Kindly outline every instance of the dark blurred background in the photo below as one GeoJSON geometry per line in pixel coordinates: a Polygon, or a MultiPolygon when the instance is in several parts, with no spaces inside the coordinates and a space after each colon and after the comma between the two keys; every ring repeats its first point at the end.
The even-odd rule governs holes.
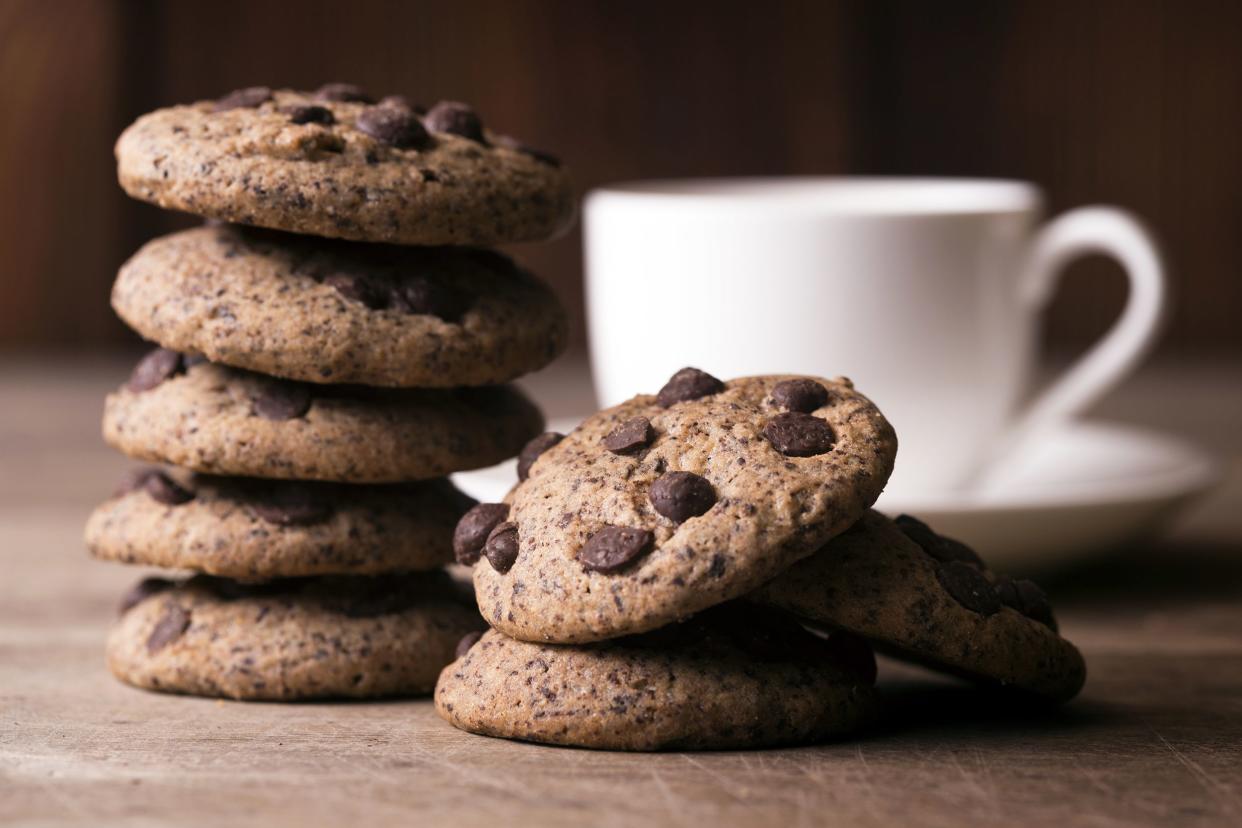
{"type": "MultiPolygon", "coordinates": [[[[1075,2],[1056,0],[1001,2],[729,2],[518,0],[367,2],[337,0],[174,2],[147,0],[0,0],[0,349],[80,348],[129,338],[107,306],[114,269],[143,241],[189,221],[128,200],[115,184],[111,143],[132,118],[161,105],[214,97],[237,87],[257,84],[311,88],[329,80],[355,81],[377,94],[400,92],[428,104],[445,97],[473,102],[489,124],[564,157],[583,191],[614,180],[659,176],[818,173],[983,175],[1028,178],[1046,187],[1052,212],[1095,201],[1122,204],[1143,216],[1165,242],[1173,272],[1176,300],[1165,348],[1242,352],[1242,141],[1242,3],[1227,0],[1075,2]]],[[[1122,303],[1124,279],[1111,262],[1077,262],[1048,319],[1045,334],[1054,346],[1079,347],[1107,327],[1122,303]]],[[[551,280],[577,316],[577,341],[582,342],[580,241],[577,231],[563,241],[517,250],[519,256],[551,280]]]]}

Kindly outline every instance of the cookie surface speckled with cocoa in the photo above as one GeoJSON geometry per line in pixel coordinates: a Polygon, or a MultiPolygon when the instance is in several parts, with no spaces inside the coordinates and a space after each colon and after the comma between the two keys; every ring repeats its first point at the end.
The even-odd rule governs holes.
{"type": "Polygon", "coordinates": [[[121,269],[112,291],[112,305],[120,317],[143,337],[173,350],[203,354],[211,361],[281,377],[312,382],[411,387],[439,387],[503,383],[544,366],[562,352],[567,340],[567,316],[549,288],[500,254],[467,248],[432,248],[334,242],[236,226],[205,226],[155,239],[138,251],[121,269]]]}
{"type": "Polygon", "coordinates": [[[749,748],[818,742],[855,730],[872,721],[878,706],[873,686],[823,642],[787,619],[772,619],[764,612],[720,606],[683,623],[648,634],[595,644],[559,645],[522,642],[491,629],[475,642],[465,641],[458,659],[443,669],[435,691],[436,711],[454,726],[478,734],[567,746],[634,751],[749,748]]]}
{"type": "Polygon", "coordinates": [[[514,455],[542,426],[542,414],[520,391],[510,385],[446,390],[378,390],[352,386],[311,385],[275,379],[206,362],[183,359],[155,375],[143,369],[151,358],[167,352],[157,351],[145,358],[128,383],[106,397],[103,432],[107,443],[133,458],[219,475],[364,483],[398,482],[439,477],[455,471],[489,466],[514,455]]]}
{"type": "Polygon", "coordinates": [[[217,477],[148,468],[129,485],[96,508],[87,522],[85,538],[88,551],[98,559],[175,569],[188,569],[215,575],[253,580],[326,574],[372,574],[436,569],[452,560],[452,536],[457,520],[473,502],[446,480],[380,485],[337,484],[217,477]],[[152,488],[152,475],[164,475],[188,497],[168,498],[152,488]]]}
{"type": "Polygon", "coordinates": [[[529,463],[529,477],[510,493],[508,520],[516,527],[517,555],[503,572],[482,555],[473,571],[479,609],[492,626],[517,639],[566,643],[594,641],[651,630],[752,590],[854,523],[880,494],[891,471],[896,449],[894,432],[875,406],[845,381],[814,380],[824,391],[822,406],[799,414],[815,422],[775,428],[788,412],[772,395],[790,377],[751,377],[722,383],[706,375],[681,372],[656,396],[643,395],[592,416],[529,463]]]}
{"type": "Polygon", "coordinates": [[[967,560],[969,551],[928,531],[920,522],[902,518],[909,532],[877,512],[869,511],[855,526],[827,543],[821,551],[798,562],[748,598],[791,612],[811,623],[858,634],[892,655],[988,684],[1015,688],[1059,703],[1077,695],[1085,680],[1085,664],[1079,651],[1058,633],[1044,594],[1030,581],[1014,581],[996,575],[967,560]]]}
{"type": "Polygon", "coordinates": [[[255,87],[220,99],[164,108],[143,116],[123,132],[115,146],[120,184],[131,196],[160,206],[227,221],[331,238],[416,245],[485,245],[550,239],[568,228],[576,213],[568,173],[553,158],[485,128],[476,129],[458,118],[423,116],[403,101],[389,99],[374,105],[365,92],[342,94],[327,88],[316,93],[255,87]]]}
{"type": "Polygon", "coordinates": [[[247,585],[201,575],[179,583],[163,582],[137,592],[108,636],[107,660],[112,673],[130,685],[158,691],[251,700],[286,700],[426,694],[431,691],[441,668],[454,659],[456,645],[464,635],[483,626],[474,609],[461,602],[443,572],[407,576],[312,578],[247,585]]]}

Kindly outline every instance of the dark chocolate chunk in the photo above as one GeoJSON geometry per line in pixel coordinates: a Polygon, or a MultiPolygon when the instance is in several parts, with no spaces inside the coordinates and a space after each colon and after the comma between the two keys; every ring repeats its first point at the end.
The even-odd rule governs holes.
{"type": "Polygon", "coordinates": [[[367,109],[358,115],[355,124],[359,130],[379,141],[398,148],[414,148],[426,145],[430,136],[421,122],[413,112],[389,106],[375,106],[367,109]]]}
{"type": "Polygon", "coordinates": [[[528,478],[531,467],[538,458],[546,451],[556,445],[564,439],[564,435],[554,432],[546,432],[527,442],[519,454],[517,469],[519,480],[524,481],[528,478]]]}
{"type": "Polygon", "coordinates": [[[386,106],[414,112],[416,114],[422,115],[426,113],[426,108],[421,105],[413,103],[403,95],[388,95],[381,99],[378,104],[380,106],[386,106]]]}
{"type": "Polygon", "coordinates": [[[219,99],[214,103],[214,111],[219,112],[240,108],[255,108],[272,99],[272,90],[265,86],[256,86],[233,91],[219,99]]]}
{"type": "Polygon", "coordinates": [[[763,435],[776,450],[787,456],[806,457],[822,454],[830,450],[835,442],[835,436],[830,425],[824,420],[805,413],[790,411],[776,415],[763,427],[763,435]]]}
{"type": "Polygon", "coordinates": [[[312,105],[297,105],[283,108],[281,111],[288,115],[291,123],[301,125],[312,123],[327,125],[335,124],[335,119],[331,111],[324,107],[312,105]]]}
{"type": "Polygon", "coordinates": [[[518,556],[519,548],[517,523],[506,521],[495,526],[489,534],[484,547],[484,554],[493,568],[500,573],[507,573],[516,561],[518,556]]]}
{"type": "Polygon", "coordinates": [[[425,125],[431,131],[458,135],[481,143],[485,143],[481,119],[472,107],[464,103],[452,101],[441,101],[431,108],[425,119],[425,125]]]}
{"type": "Polygon", "coordinates": [[[663,516],[678,523],[703,514],[710,510],[716,501],[716,493],[711,483],[699,475],[682,471],[673,471],[665,474],[654,482],[649,489],[649,498],[655,510],[663,516]]]}
{"type": "Polygon", "coordinates": [[[960,561],[971,564],[981,569],[986,568],[979,556],[967,546],[959,541],[939,535],[921,520],[906,514],[901,514],[893,521],[908,538],[921,547],[925,553],[939,562],[960,561]]]}
{"type": "Polygon", "coordinates": [[[356,85],[347,83],[328,83],[323,85],[313,93],[313,97],[321,100],[337,102],[349,102],[372,103],[374,99],[360,87],[356,85]]]}
{"type": "Polygon", "coordinates": [[[390,298],[389,293],[370,279],[361,275],[346,273],[331,273],[322,280],[324,284],[335,289],[339,293],[346,298],[358,302],[373,310],[387,308],[390,298]]]}
{"type": "Polygon", "coordinates": [[[606,449],[617,454],[626,454],[648,446],[654,438],[655,432],[649,420],[645,417],[637,416],[623,422],[605,436],[603,443],[606,449]]]}
{"type": "Polygon", "coordinates": [[[168,475],[158,471],[153,471],[145,477],[142,485],[147,494],[156,501],[165,505],[179,505],[194,499],[194,494],[176,483],[168,475]]]}
{"type": "Polygon", "coordinates": [[[453,547],[456,561],[463,565],[470,566],[477,562],[482,553],[488,537],[494,528],[508,518],[509,506],[503,503],[479,503],[464,514],[454,530],[453,547]]]}
{"type": "Polygon", "coordinates": [[[111,496],[114,498],[118,498],[138,490],[143,489],[148,477],[159,472],[159,468],[151,467],[140,467],[128,471],[114,489],[111,496]]]}
{"type": "Polygon", "coordinates": [[[393,287],[391,295],[391,307],[408,314],[431,315],[449,322],[457,322],[470,306],[470,298],[464,291],[424,276],[413,276],[404,279],[393,287]]]}
{"type": "Polygon", "coordinates": [[[153,389],[166,380],[184,371],[184,363],[180,353],[164,348],[156,348],[143,357],[134,368],[127,383],[127,389],[132,392],[139,393],[153,389]]]}
{"type": "Polygon", "coordinates": [[[149,577],[142,580],[129,589],[122,598],[118,610],[119,614],[124,614],[139,603],[149,597],[172,588],[174,584],[171,580],[155,577],[149,577]]]}
{"type": "Polygon", "coordinates": [[[715,394],[724,390],[724,383],[711,375],[696,368],[687,367],[676,372],[658,392],[657,401],[661,407],[669,407],[677,403],[688,401],[715,394]]]}
{"type": "Polygon", "coordinates": [[[533,148],[510,136],[502,135],[494,138],[496,145],[527,155],[542,163],[555,167],[561,166],[560,159],[550,153],[533,148]]]}
{"type": "Polygon", "coordinates": [[[456,647],[455,654],[455,658],[459,659],[465,655],[482,637],[482,632],[475,631],[466,634],[461,638],[456,647]]]}
{"type": "Polygon", "coordinates": [[[577,557],[585,570],[606,573],[616,572],[649,551],[654,541],[654,535],[650,530],[619,526],[606,526],[593,534],[579,552],[577,557]]]}
{"type": "Polygon", "coordinates": [[[273,483],[271,488],[256,495],[254,500],[250,505],[255,514],[264,521],[281,526],[302,526],[315,524],[327,520],[333,512],[333,507],[330,501],[320,492],[294,482],[273,483]]]}
{"type": "Polygon", "coordinates": [[[309,390],[301,383],[273,381],[266,385],[263,391],[254,401],[254,410],[256,414],[268,420],[281,421],[298,418],[306,414],[312,403],[312,397],[309,390]]]}
{"type": "Polygon", "coordinates": [[[941,562],[960,561],[973,565],[983,571],[987,567],[976,552],[964,543],[955,539],[940,535],[938,536],[939,544],[935,546],[934,550],[927,553],[941,562]]]}
{"type": "Polygon", "coordinates": [[[841,630],[833,630],[827,640],[828,649],[834,661],[845,669],[857,675],[864,684],[874,687],[877,677],[877,665],[874,653],[869,643],[860,636],[841,630]]]}
{"type": "Polygon", "coordinates": [[[937,578],[942,586],[955,601],[964,608],[989,617],[1001,609],[1001,602],[994,587],[978,568],[962,561],[951,561],[937,566],[936,571],[937,578]]]}
{"type": "Polygon", "coordinates": [[[829,398],[828,390],[820,383],[809,379],[793,379],[780,382],[772,390],[773,401],[780,407],[789,411],[805,413],[809,413],[826,405],[829,398]]]}
{"type": "Polygon", "coordinates": [[[1007,577],[1001,576],[995,581],[995,590],[1002,604],[1016,610],[1023,615],[1045,625],[1055,632],[1058,628],[1050,603],[1044,591],[1031,580],[1013,580],[1007,577]]]}
{"type": "Polygon", "coordinates": [[[188,611],[174,604],[167,607],[163,615],[157,623],[146,641],[146,646],[148,653],[153,654],[179,638],[190,626],[191,617],[188,611]]]}

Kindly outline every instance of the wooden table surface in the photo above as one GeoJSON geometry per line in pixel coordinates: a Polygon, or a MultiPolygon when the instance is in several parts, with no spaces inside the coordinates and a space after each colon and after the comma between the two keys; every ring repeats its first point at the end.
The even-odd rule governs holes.
{"type": "MultiPolygon", "coordinates": [[[[127,464],[102,446],[96,429],[102,394],[125,374],[115,360],[48,358],[0,361],[0,824],[457,825],[894,825],[1242,825],[1242,365],[1225,361],[1158,362],[1109,399],[1100,412],[1112,419],[1155,425],[1190,435],[1220,456],[1227,474],[1221,487],[1182,516],[1167,536],[1146,547],[1082,562],[1047,581],[1066,634],[1086,652],[1090,675],[1083,696],[1063,709],[1034,717],[1007,712],[965,686],[885,663],[880,677],[890,708],[886,727],[861,739],[802,749],[651,755],[548,748],[467,735],[441,722],[427,700],[293,705],[240,703],[147,694],[115,683],[103,666],[101,645],[118,596],[140,573],[86,559],[79,536],[84,517],[127,464]]],[[[580,362],[532,379],[533,390],[557,414],[586,403],[580,362]]]]}

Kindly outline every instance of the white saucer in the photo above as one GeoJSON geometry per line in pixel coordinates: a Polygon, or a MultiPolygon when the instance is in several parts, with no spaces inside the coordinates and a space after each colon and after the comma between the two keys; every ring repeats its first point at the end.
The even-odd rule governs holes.
{"type": "MultiPolygon", "coordinates": [[[[1200,451],[1178,439],[1136,427],[1076,421],[1052,430],[1013,459],[1004,477],[985,493],[884,493],[876,507],[891,515],[907,512],[924,519],[938,531],[969,543],[995,568],[1017,573],[1031,572],[1085,554],[1110,549],[1129,541],[1149,539],[1182,506],[1212,486],[1219,476],[1215,463],[1200,451]]],[[[460,487],[479,500],[498,501],[516,481],[514,460],[498,466],[453,476],[460,487]]],[[[577,420],[555,420],[548,427],[566,433],[577,425],[577,420]]]]}
{"type": "Polygon", "coordinates": [[[1003,477],[983,493],[884,493],[876,507],[892,515],[906,512],[919,516],[941,533],[964,540],[997,568],[1019,573],[1054,566],[1074,557],[1149,539],[1181,508],[1213,485],[1220,477],[1216,464],[1202,452],[1177,438],[1130,426],[1082,421],[1067,423],[1051,431],[1013,457],[1003,477]]]}

